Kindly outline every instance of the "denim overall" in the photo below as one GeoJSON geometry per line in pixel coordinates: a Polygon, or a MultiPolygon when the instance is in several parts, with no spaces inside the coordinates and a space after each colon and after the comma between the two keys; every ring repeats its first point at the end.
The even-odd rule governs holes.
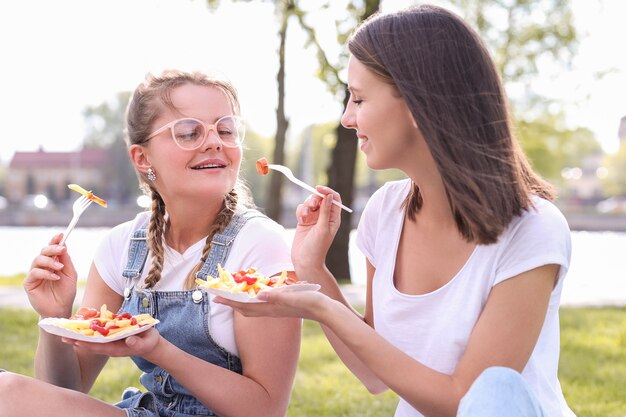
{"type": "MultiPolygon", "coordinates": [[[[199,290],[163,291],[155,291],[137,288],[136,282],[139,278],[148,254],[148,247],[146,239],[146,228],[136,231],[131,239],[127,266],[123,273],[126,280],[125,300],[120,310],[134,314],[148,313],[161,322],[155,326],[163,337],[182,350],[203,360],[241,374],[242,366],[239,358],[219,346],[212,338],[209,326],[210,308],[209,295],[199,290]]],[[[135,388],[128,388],[117,406],[124,409],[129,417],[159,417],[216,416],[181,385],[165,370],[140,357],[130,357],[143,372],[139,380],[149,392],[142,392],[135,388]]],[[[200,271],[195,275],[204,280],[208,275],[218,276],[217,263],[224,265],[235,237],[248,219],[255,217],[266,217],[257,210],[248,210],[235,212],[231,221],[223,232],[214,236],[208,257],[200,271]]],[[[207,380],[207,388],[215,382],[207,380]]]]}

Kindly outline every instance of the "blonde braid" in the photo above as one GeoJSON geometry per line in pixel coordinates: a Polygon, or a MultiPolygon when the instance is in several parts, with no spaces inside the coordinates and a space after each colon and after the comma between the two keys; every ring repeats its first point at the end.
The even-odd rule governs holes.
{"type": "Polygon", "coordinates": [[[195,286],[196,273],[200,271],[208,257],[212,245],[211,244],[213,238],[217,233],[221,233],[231,221],[236,209],[238,202],[238,194],[233,188],[225,197],[224,205],[210,229],[205,243],[200,261],[196,265],[191,271],[187,277],[184,286],[186,290],[194,288],[195,286]]]}
{"type": "Polygon", "coordinates": [[[152,256],[152,260],[149,272],[146,278],[145,283],[146,288],[153,288],[160,279],[164,261],[163,238],[165,227],[165,204],[159,193],[153,188],[151,188],[152,200],[152,214],[149,222],[148,235],[148,246],[152,256]]]}

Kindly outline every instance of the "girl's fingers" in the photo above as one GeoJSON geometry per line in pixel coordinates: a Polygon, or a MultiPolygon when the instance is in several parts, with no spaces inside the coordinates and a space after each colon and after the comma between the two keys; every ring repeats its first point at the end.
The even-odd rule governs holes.
{"type": "MultiPolygon", "coordinates": [[[[318,220],[318,215],[317,213],[326,200],[326,199],[315,194],[310,194],[302,204],[298,205],[296,211],[296,215],[299,225],[310,225],[314,223],[318,220]]],[[[330,194],[333,199],[325,204],[332,204],[332,200],[336,200],[337,202],[341,202],[340,194],[328,187],[322,186],[316,186],[316,190],[325,196],[330,194]]]]}
{"type": "Polygon", "coordinates": [[[63,234],[61,233],[57,233],[59,234],[54,235],[51,239],[49,243],[51,245],[56,245],[61,241],[63,234]]]}
{"type": "Polygon", "coordinates": [[[299,225],[312,225],[316,223],[317,219],[317,208],[314,210],[309,206],[303,203],[299,205],[296,211],[297,220],[299,225]]]}
{"type": "Polygon", "coordinates": [[[60,262],[53,257],[44,255],[38,255],[35,259],[32,264],[32,269],[47,269],[55,271],[58,271],[64,268],[64,264],[60,262]]]}
{"type": "Polygon", "coordinates": [[[54,257],[62,255],[66,250],[65,246],[58,245],[56,244],[52,244],[41,249],[40,255],[48,257],[54,257]]]}
{"type": "Polygon", "coordinates": [[[26,286],[31,283],[44,280],[48,280],[55,281],[60,279],[60,276],[53,272],[45,269],[32,269],[27,276],[24,281],[24,285],[26,286]]]}
{"type": "Polygon", "coordinates": [[[318,196],[313,194],[306,199],[304,203],[307,208],[311,211],[317,211],[319,208],[322,199],[318,196]]]}
{"type": "Polygon", "coordinates": [[[319,216],[319,220],[322,224],[326,224],[329,222],[330,214],[331,209],[333,200],[333,195],[331,194],[327,194],[320,207],[319,216]]]}
{"type": "Polygon", "coordinates": [[[331,188],[324,186],[322,186],[318,185],[317,187],[316,185],[316,190],[325,195],[330,194],[332,194],[334,199],[338,201],[342,200],[341,199],[340,194],[331,188]]]}

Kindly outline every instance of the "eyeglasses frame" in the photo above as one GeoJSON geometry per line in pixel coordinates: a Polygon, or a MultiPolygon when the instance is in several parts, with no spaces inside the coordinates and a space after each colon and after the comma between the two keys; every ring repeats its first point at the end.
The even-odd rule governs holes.
{"type": "Polygon", "coordinates": [[[212,124],[205,123],[204,121],[190,117],[185,117],[170,121],[153,132],[146,138],[145,143],[169,128],[171,134],[171,138],[180,149],[187,151],[195,150],[203,146],[207,139],[212,129],[215,132],[218,139],[222,146],[230,148],[236,148],[241,146],[245,137],[240,139],[238,145],[226,145],[217,131],[217,126],[222,119],[229,118],[233,118],[236,122],[242,124],[245,130],[245,125],[242,118],[237,115],[226,115],[221,117],[212,124]],[[175,137],[175,133],[173,127],[179,122],[184,120],[189,120],[197,122],[203,126],[206,130],[206,133],[202,141],[194,148],[183,148],[178,142],[175,137]]]}

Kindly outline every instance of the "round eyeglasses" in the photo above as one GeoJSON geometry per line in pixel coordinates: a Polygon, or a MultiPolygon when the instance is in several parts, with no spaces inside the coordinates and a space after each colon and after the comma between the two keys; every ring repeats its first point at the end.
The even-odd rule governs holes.
{"type": "Polygon", "coordinates": [[[149,135],[146,140],[147,141],[164,131],[170,129],[172,137],[177,145],[184,150],[193,150],[199,148],[205,143],[210,131],[213,130],[217,135],[222,145],[231,148],[238,147],[242,144],[245,134],[245,125],[242,119],[238,116],[223,116],[213,124],[208,124],[195,118],[184,118],[175,120],[168,123],[158,129],[149,135]]]}

